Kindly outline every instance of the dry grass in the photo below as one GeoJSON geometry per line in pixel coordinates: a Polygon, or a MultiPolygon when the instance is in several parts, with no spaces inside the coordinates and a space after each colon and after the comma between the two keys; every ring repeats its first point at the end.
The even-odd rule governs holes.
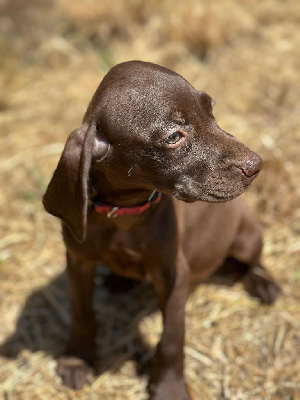
{"type": "Polygon", "coordinates": [[[229,399],[300,400],[300,232],[299,187],[300,115],[299,102],[300,38],[297,34],[300,18],[299,1],[257,0],[195,1],[176,2],[169,0],[145,2],[138,0],[121,1],[75,0],[2,0],[1,5],[0,42],[0,155],[0,208],[0,298],[2,322],[0,329],[0,395],[5,400],[50,399],[145,399],[148,365],[161,329],[161,320],[151,288],[141,284],[127,292],[112,296],[103,285],[103,271],[99,271],[96,307],[101,331],[99,335],[99,374],[90,387],[76,393],[62,387],[55,374],[55,357],[63,348],[67,335],[69,320],[64,268],[64,250],[61,242],[59,223],[44,212],[40,201],[68,134],[79,125],[87,104],[105,72],[115,63],[131,59],[149,60],[170,67],[182,74],[198,88],[207,91],[216,99],[215,114],[221,127],[233,133],[262,155],[265,162],[264,171],[245,196],[256,210],[265,230],[264,261],[282,285],[283,295],[273,307],[262,306],[246,295],[239,284],[232,287],[206,283],[193,289],[187,305],[186,368],[187,380],[195,399],[229,399]]]}

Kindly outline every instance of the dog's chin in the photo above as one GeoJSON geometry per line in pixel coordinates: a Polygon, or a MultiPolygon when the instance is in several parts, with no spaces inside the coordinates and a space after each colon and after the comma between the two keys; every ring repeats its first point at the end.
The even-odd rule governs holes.
{"type": "Polygon", "coordinates": [[[174,194],[174,197],[179,200],[188,203],[192,203],[197,201],[201,201],[215,203],[219,203],[228,201],[232,200],[237,197],[238,197],[238,195],[230,196],[221,196],[212,194],[204,196],[188,196],[176,194],[174,194]]]}
{"type": "Polygon", "coordinates": [[[179,200],[188,203],[192,203],[197,201],[201,201],[214,203],[218,203],[230,201],[241,195],[244,191],[245,189],[243,190],[235,190],[231,192],[215,191],[217,190],[208,191],[204,193],[191,193],[175,191],[173,193],[174,197],[179,200]]]}

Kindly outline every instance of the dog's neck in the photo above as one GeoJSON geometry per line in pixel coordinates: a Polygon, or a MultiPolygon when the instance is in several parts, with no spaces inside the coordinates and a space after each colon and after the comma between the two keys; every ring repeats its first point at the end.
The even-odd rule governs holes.
{"type": "Polygon", "coordinates": [[[92,173],[90,179],[89,196],[90,199],[97,197],[97,199],[104,203],[114,206],[123,207],[127,207],[139,205],[147,202],[152,193],[156,189],[152,188],[142,188],[131,186],[125,186],[120,184],[118,179],[112,179],[108,180],[104,174],[99,173],[92,173]]]}
{"type": "Polygon", "coordinates": [[[145,203],[149,201],[153,192],[149,191],[134,189],[126,190],[117,192],[113,191],[114,192],[99,190],[96,195],[95,195],[90,198],[97,198],[101,202],[110,205],[120,207],[131,207],[140,205],[145,203]]]}

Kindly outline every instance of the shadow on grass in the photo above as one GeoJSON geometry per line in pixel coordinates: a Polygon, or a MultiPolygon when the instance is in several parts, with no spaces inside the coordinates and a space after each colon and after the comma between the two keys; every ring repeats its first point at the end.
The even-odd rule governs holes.
{"type": "MultiPolygon", "coordinates": [[[[96,365],[96,371],[98,375],[107,370],[117,372],[125,361],[130,360],[135,361],[137,374],[150,376],[151,370],[151,363],[155,349],[145,342],[139,328],[139,324],[143,318],[158,310],[156,296],[151,285],[116,276],[104,267],[98,267],[95,281],[96,285],[94,305],[98,323],[97,352],[98,365],[96,365]]],[[[27,349],[32,352],[41,351],[51,354],[55,358],[62,354],[67,341],[69,329],[69,306],[66,273],[62,273],[46,285],[32,293],[28,298],[19,316],[15,331],[4,343],[0,344],[0,355],[9,358],[16,358],[22,350],[27,349]]],[[[245,270],[236,268],[236,263],[230,259],[207,283],[231,286],[241,277],[245,270]]]]}

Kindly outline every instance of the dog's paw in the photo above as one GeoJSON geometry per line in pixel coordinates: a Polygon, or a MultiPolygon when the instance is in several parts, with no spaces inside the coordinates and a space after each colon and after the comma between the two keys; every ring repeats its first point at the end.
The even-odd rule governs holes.
{"type": "Polygon", "coordinates": [[[243,279],[243,283],[246,291],[252,296],[260,299],[261,303],[270,304],[274,303],[278,296],[281,291],[279,286],[267,271],[266,269],[260,266],[257,266],[250,269],[246,274],[243,279]]]}
{"type": "Polygon", "coordinates": [[[83,360],[79,358],[75,357],[61,356],[57,361],[57,367],[56,372],[60,377],[64,385],[76,390],[81,390],[85,384],[90,384],[94,376],[93,369],[83,360]]]}
{"type": "Polygon", "coordinates": [[[166,399],[175,400],[192,400],[186,385],[184,381],[175,381],[166,379],[161,381],[156,384],[150,383],[148,387],[150,396],[148,400],[168,400],[166,399]]]}

